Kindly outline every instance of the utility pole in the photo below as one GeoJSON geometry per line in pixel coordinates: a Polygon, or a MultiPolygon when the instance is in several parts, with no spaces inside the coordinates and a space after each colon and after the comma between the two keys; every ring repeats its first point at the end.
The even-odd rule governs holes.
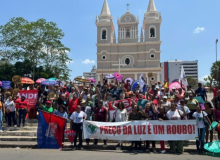
{"type": "Polygon", "coordinates": [[[219,85],[218,77],[219,78],[218,76],[219,68],[217,64],[218,60],[217,48],[218,40],[217,38],[216,40],[216,68],[217,72],[216,77],[217,84],[219,85]]]}

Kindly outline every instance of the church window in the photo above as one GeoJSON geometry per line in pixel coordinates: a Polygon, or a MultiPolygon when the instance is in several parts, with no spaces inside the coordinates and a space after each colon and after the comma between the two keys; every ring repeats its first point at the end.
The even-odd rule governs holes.
{"type": "Polygon", "coordinates": [[[130,28],[126,28],[126,38],[130,38],[130,28]]]}
{"type": "Polygon", "coordinates": [[[104,28],[104,30],[102,30],[102,39],[105,40],[107,39],[107,32],[104,28]]]}
{"type": "Polygon", "coordinates": [[[152,27],[150,29],[150,37],[152,38],[156,37],[155,34],[155,29],[156,28],[152,27]]]}
{"type": "Polygon", "coordinates": [[[129,65],[130,63],[130,59],[128,58],[125,59],[125,64],[129,65]]]}
{"type": "Polygon", "coordinates": [[[102,60],[106,60],[107,59],[106,55],[102,55],[101,59],[102,57],[102,60]]]}
{"type": "Polygon", "coordinates": [[[150,58],[153,59],[155,58],[155,54],[151,53],[153,54],[150,54],[150,58]]]}

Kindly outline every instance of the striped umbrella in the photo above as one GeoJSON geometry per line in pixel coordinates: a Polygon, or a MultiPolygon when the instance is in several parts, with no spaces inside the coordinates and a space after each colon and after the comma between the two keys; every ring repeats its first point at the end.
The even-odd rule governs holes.
{"type": "Polygon", "coordinates": [[[90,80],[83,76],[79,76],[73,79],[76,81],[82,82],[89,83],[90,83],[90,80]]]}
{"type": "Polygon", "coordinates": [[[24,84],[34,84],[34,81],[31,79],[27,77],[22,77],[22,79],[21,83],[24,84]]]}

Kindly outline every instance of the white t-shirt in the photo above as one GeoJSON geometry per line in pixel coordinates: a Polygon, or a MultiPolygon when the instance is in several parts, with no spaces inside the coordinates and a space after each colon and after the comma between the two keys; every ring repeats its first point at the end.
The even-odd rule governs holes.
{"type": "MultiPolygon", "coordinates": [[[[187,106],[184,106],[184,109],[187,115],[188,114],[191,112],[187,106]]],[[[182,111],[182,107],[179,105],[178,104],[177,109],[182,111]]],[[[187,120],[187,116],[185,116],[186,121],[187,120]]]]}
{"type": "Polygon", "coordinates": [[[205,128],[204,120],[207,115],[207,113],[203,111],[201,113],[195,112],[194,112],[192,116],[196,118],[197,126],[199,128],[205,128]]]}
{"type": "Polygon", "coordinates": [[[14,101],[10,101],[8,99],[5,103],[6,110],[8,110],[8,109],[12,112],[16,111],[15,110],[15,105],[14,101]]]}
{"type": "Polygon", "coordinates": [[[170,110],[167,112],[167,116],[169,120],[181,120],[181,115],[183,115],[183,112],[180,110],[175,109],[177,110],[173,111],[170,110]]]}
{"type": "Polygon", "coordinates": [[[77,113],[75,110],[75,113],[74,111],[70,117],[71,121],[72,119],[74,123],[82,123],[83,122],[83,118],[87,116],[87,114],[85,112],[81,111],[79,112],[81,113],[77,113]]]}
{"type": "Polygon", "coordinates": [[[128,117],[127,114],[127,110],[125,109],[124,108],[121,112],[120,109],[116,109],[116,111],[115,115],[116,113],[115,122],[122,122],[127,121],[128,117]]]}

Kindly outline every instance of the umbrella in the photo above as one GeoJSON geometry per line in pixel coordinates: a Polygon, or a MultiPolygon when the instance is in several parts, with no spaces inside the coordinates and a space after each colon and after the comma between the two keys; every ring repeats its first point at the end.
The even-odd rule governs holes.
{"type": "MultiPolygon", "coordinates": [[[[137,86],[139,82],[139,80],[138,80],[134,82],[132,86],[132,91],[134,91],[137,86]]],[[[147,88],[146,84],[143,89],[143,93],[145,93],[147,88]]]]}
{"type": "Polygon", "coordinates": [[[71,143],[73,143],[75,139],[76,133],[76,131],[74,130],[67,130],[66,129],[65,134],[68,138],[71,143]]]}
{"type": "Polygon", "coordinates": [[[41,78],[37,80],[36,79],[36,83],[40,84],[42,81],[47,80],[45,78],[41,78]]]}
{"type": "Polygon", "coordinates": [[[41,85],[49,86],[53,86],[58,84],[58,81],[54,80],[47,79],[43,81],[42,80],[41,85]]]}
{"type": "Polygon", "coordinates": [[[87,78],[89,79],[91,83],[95,83],[96,81],[96,80],[92,78],[87,78]]]}
{"type": "Polygon", "coordinates": [[[73,79],[76,81],[82,82],[89,83],[90,83],[90,80],[83,76],[79,76],[73,79]]]}
{"type": "Polygon", "coordinates": [[[34,84],[34,81],[31,79],[27,77],[22,77],[22,79],[21,83],[24,84],[34,84]]]}
{"type": "Polygon", "coordinates": [[[114,79],[115,78],[114,75],[110,74],[108,74],[104,77],[107,79],[114,79]]]}
{"type": "Polygon", "coordinates": [[[124,77],[119,73],[115,73],[113,74],[114,76],[117,80],[120,80],[124,77]]]}
{"type": "Polygon", "coordinates": [[[130,82],[128,82],[131,86],[134,80],[131,78],[128,78],[124,79],[125,84],[128,80],[130,82]]]}
{"type": "Polygon", "coordinates": [[[214,153],[220,153],[220,139],[219,141],[215,141],[213,142],[207,143],[204,145],[204,149],[206,149],[206,150],[211,152],[214,153]]]}
{"type": "MultiPolygon", "coordinates": [[[[179,82],[171,82],[173,83],[169,84],[169,88],[171,91],[174,86],[176,89],[182,88],[181,87],[181,83],[179,82]]],[[[185,87],[183,84],[182,87],[185,87]]]]}
{"type": "Polygon", "coordinates": [[[0,80],[0,88],[2,86],[2,82],[0,80]]]}
{"type": "Polygon", "coordinates": [[[56,78],[52,77],[53,78],[49,78],[49,80],[58,80],[56,78]]]}

